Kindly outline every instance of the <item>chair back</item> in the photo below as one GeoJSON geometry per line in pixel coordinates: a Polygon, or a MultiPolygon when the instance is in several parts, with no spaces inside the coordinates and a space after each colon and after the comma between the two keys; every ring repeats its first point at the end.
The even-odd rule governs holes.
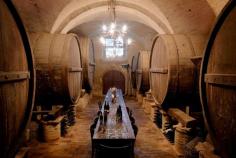
{"type": "Polygon", "coordinates": [[[100,111],[102,107],[102,102],[100,101],[98,101],[98,106],[100,111]]]}
{"type": "Polygon", "coordinates": [[[129,107],[126,107],[127,112],[130,118],[131,116],[132,118],[132,109],[131,111],[129,107]]]}
{"type": "Polygon", "coordinates": [[[135,124],[135,119],[132,117],[130,117],[130,120],[132,125],[135,124]]]}
{"type": "Polygon", "coordinates": [[[134,131],[135,137],[136,137],[138,132],[138,128],[137,125],[133,124],[132,126],[134,131]]]}
{"type": "Polygon", "coordinates": [[[123,143],[119,145],[120,144],[103,144],[101,143],[97,144],[95,148],[96,148],[96,157],[101,158],[112,158],[110,157],[118,158],[122,157],[123,158],[130,158],[134,156],[132,156],[133,154],[133,145],[130,141],[130,143],[125,143],[125,144],[123,143]]]}
{"type": "Polygon", "coordinates": [[[99,118],[97,116],[94,120],[93,124],[97,124],[99,118]]]}
{"type": "Polygon", "coordinates": [[[91,139],[93,137],[95,128],[96,128],[96,124],[92,124],[90,127],[90,129],[91,139]]]}

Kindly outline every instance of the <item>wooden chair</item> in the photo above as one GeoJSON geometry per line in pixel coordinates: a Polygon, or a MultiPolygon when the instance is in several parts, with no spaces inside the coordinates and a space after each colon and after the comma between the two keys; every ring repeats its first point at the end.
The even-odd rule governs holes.
{"type": "Polygon", "coordinates": [[[96,128],[96,124],[93,123],[90,127],[90,129],[91,139],[93,137],[95,128],[96,128]]]}
{"type": "Polygon", "coordinates": [[[97,116],[99,117],[102,113],[100,110],[97,112],[97,116]]]}
{"type": "Polygon", "coordinates": [[[95,124],[96,125],[98,121],[99,118],[97,116],[94,120],[93,124],[95,124]]]}
{"type": "Polygon", "coordinates": [[[94,157],[94,144],[93,139],[94,131],[96,127],[96,124],[93,123],[90,127],[91,140],[92,148],[92,158],[94,157]]]}
{"type": "MultiPolygon", "coordinates": [[[[133,124],[132,123],[132,127],[134,132],[135,138],[136,138],[138,132],[138,128],[137,125],[133,124]]],[[[132,152],[134,155],[134,147],[135,141],[134,141],[132,149],[133,150],[132,152]]]]}
{"type": "Polygon", "coordinates": [[[132,109],[131,111],[129,107],[126,107],[127,112],[130,118],[131,116],[132,118],[132,109]]]}
{"type": "Polygon", "coordinates": [[[138,132],[138,128],[137,125],[133,124],[132,123],[132,127],[134,131],[135,137],[136,137],[138,132]]]}
{"type": "Polygon", "coordinates": [[[95,145],[95,150],[96,158],[121,158],[119,157],[126,158],[134,158],[133,147],[133,143],[131,142],[129,143],[117,145],[111,144],[102,144],[102,143],[95,145]]]}
{"type": "Polygon", "coordinates": [[[130,120],[132,125],[135,124],[135,119],[132,117],[130,117],[130,120]]]}
{"type": "Polygon", "coordinates": [[[102,107],[102,102],[100,101],[98,101],[98,106],[100,111],[102,107]]]}

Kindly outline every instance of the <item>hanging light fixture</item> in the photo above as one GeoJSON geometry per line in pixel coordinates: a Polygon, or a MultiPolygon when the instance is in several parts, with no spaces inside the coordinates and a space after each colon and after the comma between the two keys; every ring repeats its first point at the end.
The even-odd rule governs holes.
{"type": "Polygon", "coordinates": [[[130,37],[129,39],[128,37],[127,42],[128,45],[132,43],[132,39],[130,37]]]}
{"type": "Polygon", "coordinates": [[[112,17],[112,19],[108,25],[104,24],[102,26],[102,36],[100,37],[100,41],[104,46],[106,43],[106,38],[113,39],[115,46],[121,42],[122,41],[126,42],[126,45],[130,45],[132,43],[132,39],[130,38],[126,38],[125,36],[127,33],[128,28],[127,25],[124,24],[123,26],[117,25],[116,20],[116,1],[114,0],[110,0],[108,3],[108,10],[110,14],[112,17]],[[128,40],[123,40],[126,39],[128,40]]]}

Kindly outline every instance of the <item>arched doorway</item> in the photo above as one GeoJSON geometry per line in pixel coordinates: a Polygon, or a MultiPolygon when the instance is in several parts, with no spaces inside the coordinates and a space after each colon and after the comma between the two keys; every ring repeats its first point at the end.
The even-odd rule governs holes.
{"type": "Polygon", "coordinates": [[[125,92],[125,78],[123,74],[119,71],[115,70],[113,70],[106,72],[103,76],[103,94],[106,94],[109,88],[114,87],[121,89],[124,94],[125,92]]]}

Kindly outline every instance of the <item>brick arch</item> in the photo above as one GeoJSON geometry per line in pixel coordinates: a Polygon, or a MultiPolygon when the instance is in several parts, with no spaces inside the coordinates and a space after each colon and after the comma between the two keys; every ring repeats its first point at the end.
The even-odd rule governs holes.
{"type": "Polygon", "coordinates": [[[104,74],[102,79],[103,81],[103,94],[106,94],[108,89],[112,87],[115,87],[121,89],[124,94],[125,92],[125,77],[122,72],[115,70],[111,70],[105,73],[104,74]]]}
{"type": "MultiPolygon", "coordinates": [[[[83,23],[86,23],[92,21],[97,18],[96,16],[100,15],[104,15],[104,11],[107,10],[107,1],[103,0],[99,1],[89,2],[87,2],[83,4],[79,1],[74,1],[68,4],[61,12],[58,16],[56,20],[55,20],[50,32],[53,33],[66,33],[83,23]],[[78,4],[81,3],[80,5],[78,4]]],[[[155,12],[153,11],[154,9],[149,9],[150,5],[149,3],[145,5],[147,7],[143,7],[144,4],[136,3],[137,2],[131,0],[127,1],[126,1],[121,0],[116,2],[117,6],[116,11],[125,15],[125,19],[128,21],[135,21],[141,23],[150,27],[157,31],[158,33],[162,34],[167,33],[171,33],[173,32],[171,27],[168,22],[168,20],[161,11],[157,8],[155,8],[155,12]]]]}

